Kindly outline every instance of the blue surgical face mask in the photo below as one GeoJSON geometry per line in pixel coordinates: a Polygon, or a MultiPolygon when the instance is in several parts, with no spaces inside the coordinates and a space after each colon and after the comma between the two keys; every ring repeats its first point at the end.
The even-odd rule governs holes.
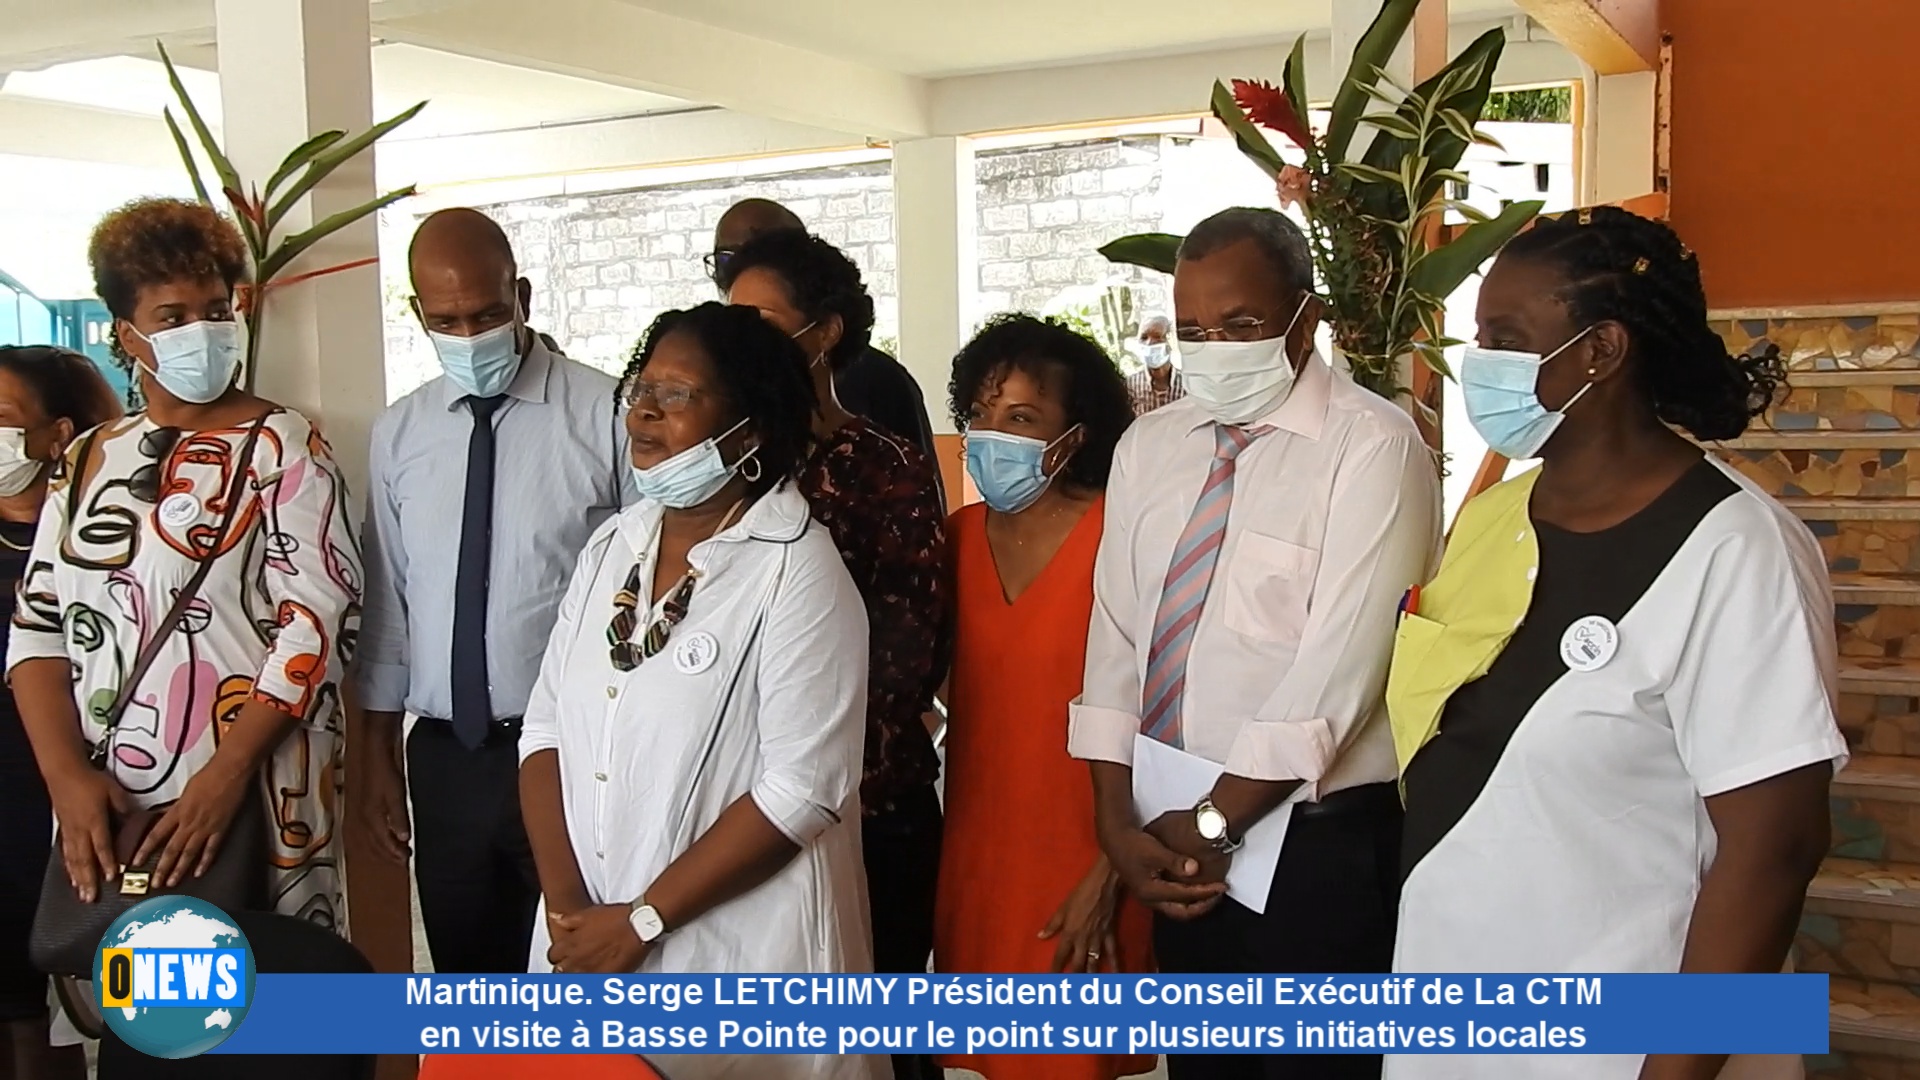
{"type": "Polygon", "coordinates": [[[448,379],[468,397],[490,398],[504,393],[517,373],[522,360],[518,344],[518,320],[513,321],[469,338],[432,331],[428,333],[448,379]]]}
{"type": "Polygon", "coordinates": [[[1558,410],[1549,410],[1538,400],[1537,383],[1541,367],[1586,336],[1589,327],[1543,358],[1540,354],[1467,347],[1459,375],[1469,420],[1491,450],[1511,460],[1527,460],[1537,457],[1565,418],[1566,412],[1593,387],[1590,381],[1558,410]]]}
{"type": "Polygon", "coordinates": [[[717,437],[708,439],[674,455],[650,468],[633,467],[632,471],[640,494],[673,509],[687,509],[704,503],[722,489],[742,466],[757,453],[757,447],[751,448],[730,466],[724,462],[717,443],[746,424],[745,419],[717,437]]]}
{"type": "Polygon", "coordinates": [[[1050,486],[1052,478],[1044,469],[1044,455],[1081,426],[1077,424],[1052,443],[1043,443],[1037,439],[988,430],[968,431],[966,438],[967,468],[985,503],[994,510],[1005,513],[1019,513],[1034,504],[1050,486]]]}
{"type": "Polygon", "coordinates": [[[1171,359],[1171,351],[1169,345],[1163,341],[1153,343],[1142,343],[1139,348],[1139,355],[1144,365],[1150,369],[1158,369],[1167,365],[1171,359]]]}
{"type": "Polygon", "coordinates": [[[232,385],[246,349],[245,325],[236,320],[201,320],[157,332],[150,336],[132,331],[150,346],[154,359],[153,366],[141,365],[169,394],[182,401],[195,404],[207,404],[218,400],[232,385]]]}

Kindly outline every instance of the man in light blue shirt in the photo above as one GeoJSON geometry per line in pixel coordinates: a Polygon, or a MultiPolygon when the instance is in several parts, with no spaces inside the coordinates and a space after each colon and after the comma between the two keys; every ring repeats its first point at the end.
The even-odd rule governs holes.
{"type": "Polygon", "coordinates": [[[375,751],[366,794],[378,842],[401,859],[413,840],[420,905],[435,970],[446,974],[525,971],[539,885],[518,808],[517,774],[520,722],[578,554],[595,528],[634,496],[613,378],[561,356],[525,324],[531,285],[519,275],[510,245],[497,224],[473,209],[453,209],[430,215],[416,232],[409,255],[415,307],[445,372],[389,408],[373,427],[365,550],[368,576],[356,681],[370,735],[393,752],[375,751]],[[405,742],[403,777],[400,732],[406,712],[418,718],[405,742]],[[410,779],[413,811],[410,827],[405,786],[410,779]]]}

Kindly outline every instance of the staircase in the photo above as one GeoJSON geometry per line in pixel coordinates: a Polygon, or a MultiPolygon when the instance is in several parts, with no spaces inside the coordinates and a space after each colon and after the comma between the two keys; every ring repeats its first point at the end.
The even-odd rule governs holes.
{"type": "Polygon", "coordinates": [[[1808,1058],[1808,1076],[1824,1080],[1920,1080],[1920,304],[1894,308],[1814,313],[1737,313],[1718,327],[1737,353],[1770,341],[1780,346],[1792,372],[1790,395],[1744,438],[1722,445],[1727,461],[1793,508],[1818,538],[1832,572],[1841,658],[1841,721],[1854,756],[1832,788],[1833,841],[1828,860],[1810,889],[1795,952],[1799,970],[1831,975],[1830,1054],[1808,1058]]]}

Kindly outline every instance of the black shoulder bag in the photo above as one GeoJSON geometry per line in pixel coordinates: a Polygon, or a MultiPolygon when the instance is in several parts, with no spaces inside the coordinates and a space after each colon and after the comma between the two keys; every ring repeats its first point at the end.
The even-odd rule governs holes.
{"type": "MultiPolygon", "coordinates": [[[[130,865],[142,840],[171,804],[142,808],[113,822],[116,855],[121,864],[116,888],[103,888],[94,903],[81,902],[68,876],[57,832],[43,882],[29,940],[29,956],[36,967],[52,975],[91,979],[95,951],[111,923],[135,904],[157,895],[192,896],[231,912],[264,907],[266,888],[266,852],[264,822],[258,798],[249,793],[240,805],[208,872],[169,890],[152,877],[153,865],[130,865]]],[[[91,749],[90,760],[95,768],[105,769],[113,731],[162,647],[179,627],[240,516],[245,486],[265,416],[250,428],[240,452],[227,493],[225,513],[217,537],[138,654],[105,718],[107,736],[91,749]]],[[[92,439],[77,458],[72,491],[78,492],[92,446],[92,439]]]]}

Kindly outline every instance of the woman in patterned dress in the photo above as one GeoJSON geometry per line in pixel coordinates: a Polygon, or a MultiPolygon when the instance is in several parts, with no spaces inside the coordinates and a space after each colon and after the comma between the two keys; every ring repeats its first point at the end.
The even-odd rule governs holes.
{"type": "Polygon", "coordinates": [[[128,364],[148,409],[77,438],[40,517],[6,658],[10,680],[60,827],[62,859],[81,899],[91,902],[116,876],[112,815],[135,806],[166,806],[134,860],[157,856],[154,881],[172,884],[210,868],[237,815],[251,799],[265,816],[265,894],[272,910],[344,930],[336,829],[341,790],[342,678],[360,618],[361,566],[343,484],[327,446],[306,418],[248,393],[236,384],[245,338],[232,298],[246,270],[245,249],[235,228],[210,208],[176,199],[135,201],[102,220],[88,251],[98,293],[114,318],[115,352],[128,364]],[[110,715],[135,660],[203,558],[211,563],[202,587],[117,716],[110,715]],[[226,505],[237,469],[244,474],[238,506],[226,505]]]}

